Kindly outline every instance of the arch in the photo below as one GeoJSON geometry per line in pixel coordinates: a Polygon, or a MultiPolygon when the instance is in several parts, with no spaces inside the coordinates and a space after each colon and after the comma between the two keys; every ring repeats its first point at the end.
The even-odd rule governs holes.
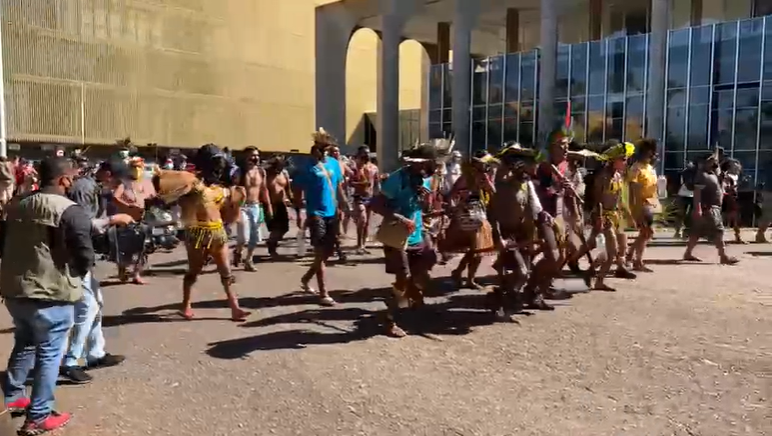
{"type": "Polygon", "coordinates": [[[346,60],[346,141],[351,149],[364,144],[369,137],[368,131],[373,129],[366,114],[377,112],[378,59],[380,42],[380,35],[372,29],[365,27],[358,27],[353,31],[349,41],[346,60]]]}

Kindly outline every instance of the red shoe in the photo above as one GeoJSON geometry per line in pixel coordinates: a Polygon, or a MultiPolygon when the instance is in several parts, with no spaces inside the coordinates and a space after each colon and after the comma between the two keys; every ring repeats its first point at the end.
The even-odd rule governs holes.
{"type": "Polygon", "coordinates": [[[31,402],[30,398],[22,397],[10,403],[6,403],[6,409],[8,409],[12,414],[21,413],[25,412],[28,407],[30,406],[31,402]]]}
{"type": "Polygon", "coordinates": [[[52,411],[50,415],[43,420],[38,422],[33,422],[27,421],[18,432],[18,436],[38,436],[64,427],[71,420],[71,414],[67,413],[59,413],[52,411]]]}

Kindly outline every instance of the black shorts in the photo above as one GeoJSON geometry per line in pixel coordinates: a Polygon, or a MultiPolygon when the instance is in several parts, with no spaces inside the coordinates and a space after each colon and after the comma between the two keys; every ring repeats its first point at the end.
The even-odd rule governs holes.
{"type": "Polygon", "coordinates": [[[279,234],[283,235],[289,232],[289,215],[287,206],[283,203],[276,203],[272,205],[273,214],[270,218],[266,220],[266,225],[269,231],[274,234],[279,234]]]}
{"type": "Polygon", "coordinates": [[[407,247],[404,251],[392,247],[384,246],[385,269],[387,274],[395,275],[401,273],[406,275],[409,273],[411,276],[421,274],[430,271],[436,263],[437,259],[436,253],[430,241],[425,234],[422,243],[407,247]]]}
{"type": "Polygon", "coordinates": [[[307,225],[309,229],[311,245],[316,249],[321,249],[328,253],[333,253],[337,243],[339,227],[337,215],[332,217],[315,217],[307,219],[307,225]]]}

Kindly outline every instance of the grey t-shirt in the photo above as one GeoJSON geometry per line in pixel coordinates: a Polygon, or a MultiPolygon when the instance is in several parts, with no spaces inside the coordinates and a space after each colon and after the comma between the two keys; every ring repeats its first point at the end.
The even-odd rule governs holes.
{"type": "Polygon", "coordinates": [[[68,193],[69,198],[84,208],[90,220],[97,218],[102,208],[101,195],[101,189],[95,180],[91,177],[80,177],[74,181],[68,193]]]}
{"type": "Polygon", "coordinates": [[[694,187],[701,190],[701,204],[706,207],[721,206],[723,199],[723,189],[717,175],[713,173],[705,172],[701,172],[697,174],[694,187]]]}

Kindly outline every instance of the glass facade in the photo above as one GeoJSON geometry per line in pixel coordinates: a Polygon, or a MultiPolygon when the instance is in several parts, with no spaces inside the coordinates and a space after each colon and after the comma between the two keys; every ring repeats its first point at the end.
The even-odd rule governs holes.
{"type": "MultiPolygon", "coordinates": [[[[772,16],[756,18],[673,30],[669,32],[666,73],[666,90],[661,168],[666,174],[675,175],[690,161],[718,145],[743,164],[746,176],[745,189],[760,183],[772,188],[772,16]]],[[[562,125],[568,110],[578,142],[599,142],[611,139],[637,140],[643,136],[647,103],[649,34],[629,35],[558,47],[555,89],[555,127],[562,125]]],[[[538,50],[504,55],[475,61],[472,80],[471,135],[472,149],[498,148],[502,143],[514,140],[526,145],[533,145],[537,118],[538,50]]],[[[446,65],[432,66],[430,81],[430,133],[434,136],[451,132],[450,68],[446,65]]]]}

